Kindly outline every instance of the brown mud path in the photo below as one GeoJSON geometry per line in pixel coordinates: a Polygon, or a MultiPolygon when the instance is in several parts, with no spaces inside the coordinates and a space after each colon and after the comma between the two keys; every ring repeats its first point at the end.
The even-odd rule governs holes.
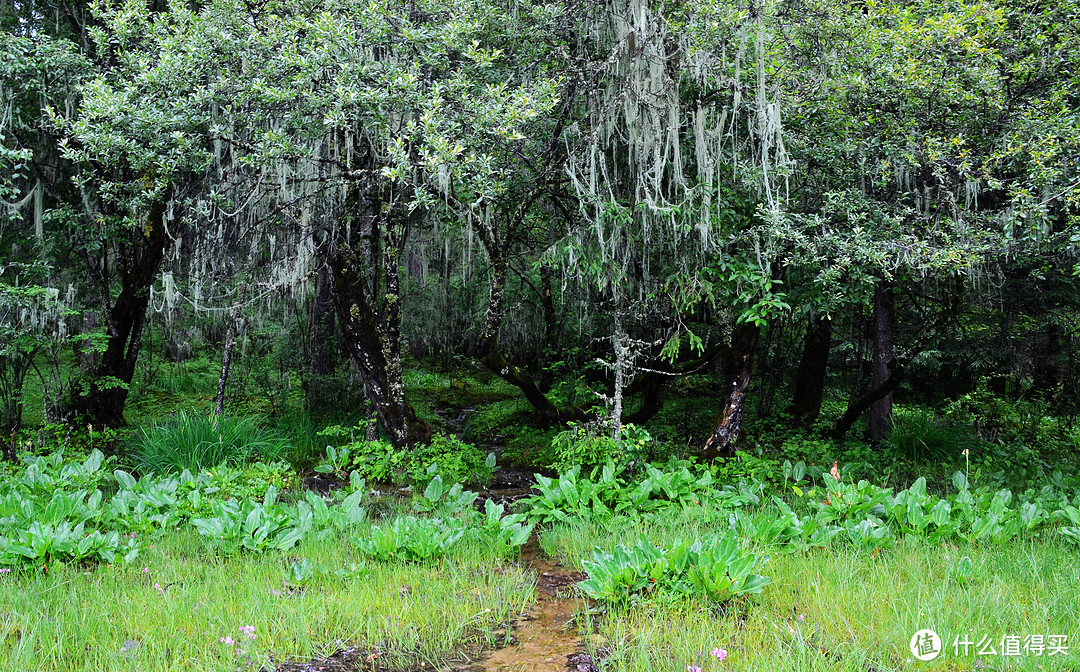
{"type": "Polygon", "coordinates": [[[521,563],[537,572],[538,599],[530,611],[513,624],[511,644],[491,652],[468,667],[457,670],[472,672],[565,672],[568,668],[588,672],[596,669],[585,654],[582,643],[574,623],[576,611],[581,605],[581,598],[575,595],[571,586],[586,577],[583,573],[567,570],[551,559],[544,556],[535,537],[522,550],[521,563]]]}

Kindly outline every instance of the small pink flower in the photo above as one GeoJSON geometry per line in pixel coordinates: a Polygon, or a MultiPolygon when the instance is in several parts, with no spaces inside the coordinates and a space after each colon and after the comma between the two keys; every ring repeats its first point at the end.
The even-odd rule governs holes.
{"type": "Polygon", "coordinates": [[[224,643],[228,646],[233,646],[235,645],[235,641],[229,636],[225,636],[225,637],[219,639],[220,642],[224,643]]]}
{"type": "Polygon", "coordinates": [[[142,573],[144,573],[144,574],[149,572],[149,567],[145,567],[142,569],[142,573]]]}
{"type": "Polygon", "coordinates": [[[727,657],[728,653],[725,649],[719,648],[718,647],[713,649],[710,653],[710,655],[715,656],[720,663],[727,657]]]}
{"type": "Polygon", "coordinates": [[[687,665],[686,668],[686,672],[702,672],[701,667],[692,665],[687,665]]]}
{"type": "Polygon", "coordinates": [[[162,590],[160,583],[155,583],[154,585],[154,589],[160,591],[162,590]]]}

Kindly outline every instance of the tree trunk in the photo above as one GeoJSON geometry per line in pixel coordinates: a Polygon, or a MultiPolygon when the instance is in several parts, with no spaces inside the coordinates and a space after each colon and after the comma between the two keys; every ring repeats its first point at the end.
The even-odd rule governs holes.
{"type": "Polygon", "coordinates": [[[739,436],[745,411],[745,405],[751,378],[754,353],[761,329],[754,324],[746,323],[736,326],[732,334],[730,347],[724,353],[723,360],[724,392],[713,430],[703,448],[703,454],[706,460],[712,461],[719,457],[733,457],[735,443],[739,436]]]}
{"type": "Polygon", "coordinates": [[[895,359],[888,363],[888,368],[890,375],[882,384],[859,397],[851,400],[845,413],[835,422],[833,427],[827,434],[833,438],[840,440],[851,428],[860,415],[865,412],[876,402],[891,395],[898,386],[901,379],[900,368],[895,359]]]}
{"type": "Polygon", "coordinates": [[[586,416],[580,409],[555,406],[539,388],[528,372],[508,362],[498,349],[498,334],[503,318],[503,302],[507,269],[505,261],[492,253],[489,248],[489,255],[492,259],[492,273],[488,309],[486,314],[484,328],[478,346],[478,354],[481,361],[489,370],[520,389],[524,396],[534,408],[541,422],[548,423],[566,422],[572,420],[585,420],[586,416]]]}
{"type": "Polygon", "coordinates": [[[363,380],[367,397],[372,403],[379,422],[395,447],[401,448],[427,442],[431,435],[430,427],[417,417],[414,410],[405,397],[400,354],[400,298],[398,292],[398,258],[404,239],[403,227],[398,224],[375,221],[367,212],[380,212],[378,207],[358,212],[358,244],[354,247],[343,244],[330,255],[330,264],[334,282],[334,298],[345,344],[363,380]],[[379,287],[383,282],[384,289],[380,297],[379,287]]]}
{"type": "Polygon", "coordinates": [[[311,323],[311,372],[316,379],[334,374],[334,354],[337,343],[335,337],[336,326],[333,297],[333,278],[328,266],[322,265],[316,275],[314,300],[312,304],[311,323]]]}
{"type": "Polygon", "coordinates": [[[789,411],[795,423],[806,426],[813,424],[819,416],[825,388],[825,381],[831,342],[832,322],[827,316],[818,316],[809,318],[802,356],[797,372],[792,401],[789,411]]]}
{"type": "Polygon", "coordinates": [[[158,276],[167,241],[167,237],[162,219],[165,211],[165,202],[157,202],[151,209],[145,230],[132,233],[132,243],[120,249],[117,262],[121,284],[120,292],[108,313],[106,328],[107,341],[94,372],[94,378],[81,398],[74,400],[76,410],[88,416],[89,421],[96,426],[117,426],[123,424],[123,413],[131,381],[134,376],[150,294],[150,288],[158,276]]]}
{"type": "MultiPolygon", "coordinates": [[[[874,295],[873,330],[873,368],[872,389],[882,389],[891,376],[890,363],[894,357],[894,337],[896,321],[895,298],[892,285],[881,281],[876,285],[874,295]]],[[[887,393],[872,402],[869,407],[869,440],[874,443],[880,442],[888,433],[891,426],[892,408],[892,388],[887,393]]]]}
{"type": "Polygon", "coordinates": [[[237,334],[237,327],[240,316],[243,289],[239,293],[237,305],[230,312],[230,321],[227,327],[222,359],[222,364],[217,389],[215,408],[215,412],[218,418],[224,418],[224,406],[226,386],[230,371],[232,358],[237,334]]]}

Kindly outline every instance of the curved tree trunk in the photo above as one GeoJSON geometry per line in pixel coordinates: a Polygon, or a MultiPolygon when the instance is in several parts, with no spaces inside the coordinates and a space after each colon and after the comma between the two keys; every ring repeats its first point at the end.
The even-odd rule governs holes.
{"type": "Polygon", "coordinates": [[[528,372],[508,362],[498,348],[498,334],[504,315],[504,298],[507,267],[505,260],[493,254],[489,247],[489,255],[492,259],[492,266],[488,309],[486,313],[484,328],[478,344],[478,355],[482,363],[491,371],[519,389],[535,410],[540,420],[545,423],[567,422],[573,420],[585,420],[586,416],[580,409],[556,406],[546,396],[528,372]]]}
{"type": "Polygon", "coordinates": [[[703,447],[703,454],[706,460],[733,456],[735,452],[734,445],[739,436],[744,415],[747,395],[751,379],[753,359],[761,328],[754,324],[745,323],[736,326],[732,334],[730,347],[724,352],[723,359],[724,392],[713,430],[703,447]]]}
{"type": "Polygon", "coordinates": [[[860,415],[865,412],[875,403],[891,395],[899,385],[901,378],[900,366],[894,358],[887,365],[887,369],[890,373],[889,377],[880,385],[874,388],[857,398],[850,400],[847,410],[834,424],[832,428],[828,433],[830,437],[838,439],[843,437],[851,428],[860,415]]]}

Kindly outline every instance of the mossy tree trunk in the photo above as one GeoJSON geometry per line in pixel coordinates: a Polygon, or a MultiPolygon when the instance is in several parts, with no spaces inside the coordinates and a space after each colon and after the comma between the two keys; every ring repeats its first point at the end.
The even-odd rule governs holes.
{"type": "Polygon", "coordinates": [[[428,442],[432,433],[428,424],[419,418],[405,396],[401,357],[401,313],[399,289],[399,261],[407,230],[405,223],[393,207],[380,208],[381,203],[366,203],[351,198],[351,243],[339,242],[331,252],[329,260],[333,281],[333,292],[344,343],[364,383],[366,395],[373,405],[376,417],[392,443],[399,448],[428,442]]]}
{"type": "Polygon", "coordinates": [[[723,379],[724,389],[713,429],[703,448],[703,454],[706,460],[713,460],[719,457],[732,457],[735,452],[735,445],[741,430],[751,378],[754,354],[760,334],[760,327],[752,323],[744,323],[736,326],[732,333],[730,346],[723,353],[723,379]]]}

